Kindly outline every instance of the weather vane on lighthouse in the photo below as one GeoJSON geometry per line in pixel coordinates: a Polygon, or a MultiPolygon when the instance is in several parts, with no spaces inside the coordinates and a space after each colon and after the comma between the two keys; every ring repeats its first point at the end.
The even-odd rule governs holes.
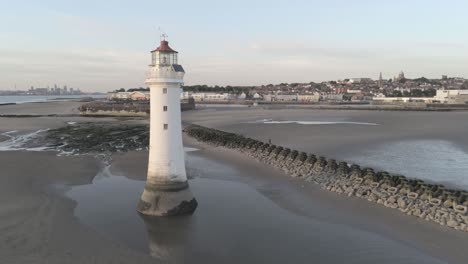
{"type": "Polygon", "coordinates": [[[169,47],[166,34],[161,34],[160,46],[151,52],[152,59],[145,83],[150,87],[150,134],[149,157],[147,179],[142,196],[137,206],[137,210],[144,215],[159,216],[167,216],[193,213],[197,206],[197,202],[190,191],[186,174],[182,136],[180,97],[180,90],[185,72],[182,66],[178,64],[178,52],[169,47]]]}

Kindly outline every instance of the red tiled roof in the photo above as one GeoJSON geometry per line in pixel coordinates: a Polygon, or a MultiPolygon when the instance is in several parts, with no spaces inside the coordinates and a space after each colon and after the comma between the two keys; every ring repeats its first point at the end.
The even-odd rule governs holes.
{"type": "Polygon", "coordinates": [[[178,52],[169,47],[168,41],[163,40],[160,42],[160,46],[156,49],[151,52],[153,52],[157,51],[166,52],[173,52],[178,53],[178,52]]]}

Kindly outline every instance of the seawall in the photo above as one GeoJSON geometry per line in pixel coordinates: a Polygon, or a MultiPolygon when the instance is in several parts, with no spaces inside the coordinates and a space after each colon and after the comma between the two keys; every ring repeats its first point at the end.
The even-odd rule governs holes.
{"type": "Polygon", "coordinates": [[[343,195],[358,197],[399,211],[403,213],[417,217],[468,233],[468,191],[458,190],[449,189],[442,185],[427,183],[421,180],[408,178],[402,175],[393,175],[384,171],[375,171],[371,168],[362,168],[356,164],[351,165],[346,162],[339,162],[335,160],[259,141],[236,134],[195,125],[190,125],[184,128],[185,133],[199,141],[210,145],[233,149],[251,157],[258,161],[275,167],[291,177],[299,178],[305,181],[317,184],[323,189],[343,195]]]}

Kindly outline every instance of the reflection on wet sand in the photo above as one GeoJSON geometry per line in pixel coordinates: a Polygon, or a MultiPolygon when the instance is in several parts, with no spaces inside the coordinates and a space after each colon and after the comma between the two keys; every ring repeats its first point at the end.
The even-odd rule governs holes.
{"type": "Polygon", "coordinates": [[[152,257],[165,263],[183,263],[186,255],[185,252],[187,244],[188,236],[192,228],[191,222],[192,224],[191,216],[181,216],[168,218],[166,217],[153,217],[145,216],[140,214],[140,216],[143,220],[146,226],[148,232],[149,252],[152,257]]]}
{"type": "MultiPolygon", "coordinates": [[[[354,224],[348,224],[348,220],[353,221],[354,216],[339,212],[341,207],[333,207],[333,212],[320,205],[327,200],[312,202],[302,195],[298,201],[305,206],[304,210],[318,214],[333,215],[341,220],[323,221],[316,217],[305,217],[284,209],[262,193],[276,190],[280,199],[287,199],[290,195],[287,182],[265,182],[257,177],[258,183],[242,180],[250,173],[268,175],[260,166],[255,171],[245,167],[230,167],[224,163],[209,159],[201,153],[194,152],[187,155],[188,168],[196,168],[199,176],[189,181],[190,185],[200,202],[200,207],[192,216],[149,219],[137,215],[134,206],[144,182],[108,174],[97,179],[91,185],[75,186],[66,194],[78,203],[74,214],[84,223],[133,249],[150,254],[156,262],[171,263],[307,263],[314,260],[320,263],[341,263],[345,260],[358,263],[443,263],[443,262],[414,247],[397,241],[385,235],[364,230],[354,224]],[[257,184],[263,186],[261,193],[256,188],[257,184]]],[[[360,218],[364,226],[372,225],[372,221],[360,218]]]]}

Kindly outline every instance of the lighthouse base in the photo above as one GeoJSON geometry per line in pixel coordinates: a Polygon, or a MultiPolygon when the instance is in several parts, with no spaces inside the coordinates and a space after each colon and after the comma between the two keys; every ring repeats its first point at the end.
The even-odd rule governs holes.
{"type": "Polygon", "coordinates": [[[147,183],[137,207],[137,211],[144,215],[155,216],[171,216],[192,214],[198,206],[197,202],[189,188],[187,182],[182,183],[158,184],[151,184],[147,183]]]}

